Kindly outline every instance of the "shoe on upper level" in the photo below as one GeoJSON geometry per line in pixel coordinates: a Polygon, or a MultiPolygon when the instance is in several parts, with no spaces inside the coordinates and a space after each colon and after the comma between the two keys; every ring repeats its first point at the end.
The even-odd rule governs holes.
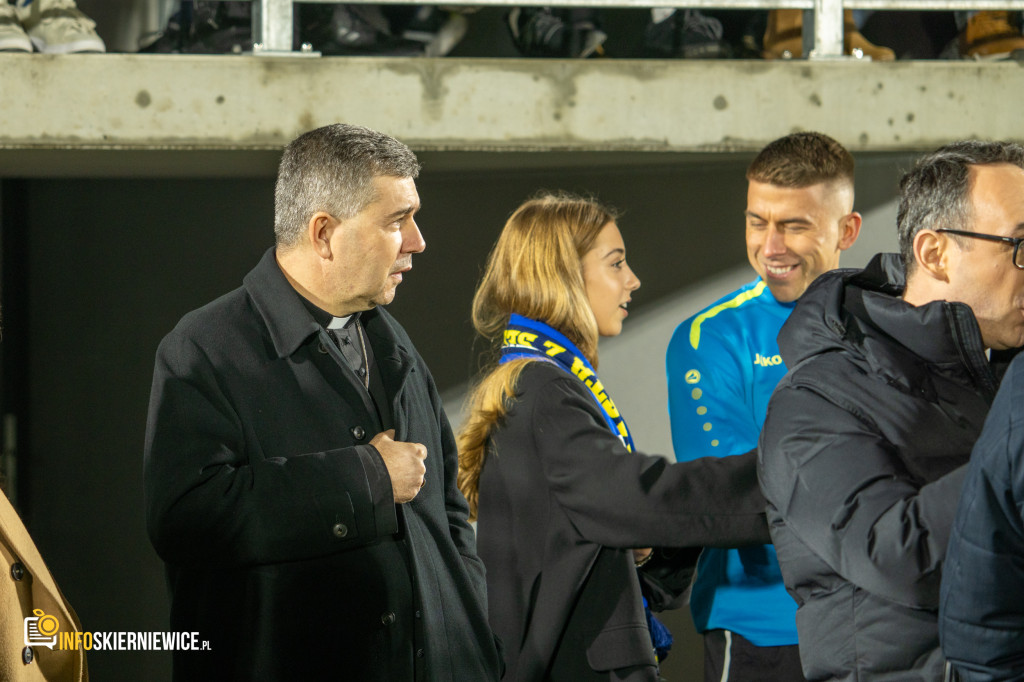
{"type": "MultiPolygon", "coordinates": [[[[779,59],[800,58],[802,54],[802,10],[772,10],[769,14],[768,24],[763,41],[764,51],[762,56],[766,59],[779,59]]],[[[851,10],[844,10],[844,54],[860,57],[869,57],[875,61],[892,61],[896,58],[894,51],[887,47],[875,45],[866,39],[856,28],[851,10]]]]}
{"type": "Polygon", "coordinates": [[[32,45],[27,35],[22,28],[17,16],[15,8],[3,2],[0,6],[0,51],[13,52],[32,52],[32,45]]]}
{"type": "Polygon", "coordinates": [[[33,46],[38,52],[60,54],[90,52],[105,52],[105,44],[95,30],[96,23],[79,10],[73,0],[18,0],[17,9],[18,17],[33,46]]]}
{"type": "Polygon", "coordinates": [[[506,15],[506,24],[517,50],[526,57],[582,58],[604,55],[603,44],[608,35],[600,28],[596,11],[592,8],[570,9],[561,9],[545,7],[513,7],[506,15]]]}
{"type": "Polygon", "coordinates": [[[1015,52],[1024,56],[1024,38],[1019,27],[1015,26],[1011,19],[1011,13],[1007,11],[980,11],[969,19],[965,28],[959,36],[960,54],[963,58],[992,60],[1016,57],[1015,52]]]}
{"type": "Polygon", "coordinates": [[[723,39],[723,27],[720,20],[694,9],[686,9],[677,11],[677,55],[687,59],[721,59],[731,57],[731,52],[729,46],[723,39]]]}

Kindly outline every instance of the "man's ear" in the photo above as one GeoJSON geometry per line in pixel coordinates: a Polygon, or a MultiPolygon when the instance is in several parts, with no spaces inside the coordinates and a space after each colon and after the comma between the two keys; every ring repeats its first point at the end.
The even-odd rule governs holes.
{"type": "Polygon", "coordinates": [[[326,212],[321,211],[314,214],[310,219],[307,225],[307,239],[314,251],[323,259],[330,259],[332,255],[331,238],[338,222],[335,218],[326,212]]]}
{"type": "Polygon", "coordinates": [[[915,236],[913,242],[913,252],[917,267],[920,272],[936,280],[948,282],[950,239],[944,235],[931,230],[922,229],[915,236]]]}
{"type": "Polygon", "coordinates": [[[857,212],[852,212],[844,217],[840,225],[840,235],[838,247],[840,251],[844,251],[850,248],[856,241],[859,236],[862,224],[862,216],[857,212]]]}

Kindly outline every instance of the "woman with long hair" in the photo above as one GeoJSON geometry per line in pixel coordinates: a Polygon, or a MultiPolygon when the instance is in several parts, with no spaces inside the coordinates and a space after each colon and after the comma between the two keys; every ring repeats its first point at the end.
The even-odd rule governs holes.
{"type": "Polygon", "coordinates": [[[662,457],[637,453],[626,423],[597,376],[599,337],[619,335],[632,294],[641,284],[625,261],[625,247],[613,212],[594,201],[566,195],[545,195],[525,202],[512,214],[492,251],[473,302],[473,323],[478,332],[500,349],[500,360],[486,371],[469,398],[469,413],[458,435],[460,455],[459,484],[478,523],[478,551],[486,566],[490,623],[504,644],[507,681],[658,680],[657,662],[644,608],[644,597],[664,603],[666,586],[684,589],[698,550],[650,551],[649,547],[695,548],[765,543],[768,539],[763,500],[758,489],[753,454],[672,464],[662,457]],[[643,595],[636,565],[646,575],[643,595]]]}

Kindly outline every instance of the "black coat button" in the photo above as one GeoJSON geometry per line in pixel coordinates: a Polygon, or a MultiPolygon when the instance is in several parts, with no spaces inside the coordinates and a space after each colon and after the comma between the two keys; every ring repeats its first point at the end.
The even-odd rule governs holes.
{"type": "Polygon", "coordinates": [[[415,653],[416,657],[419,658],[423,658],[425,654],[423,649],[417,649],[415,653]]]}
{"type": "Polygon", "coordinates": [[[25,569],[23,565],[19,562],[14,562],[11,566],[10,570],[12,578],[16,581],[21,581],[25,574],[25,569]]]}
{"type": "Polygon", "coordinates": [[[22,652],[22,660],[25,665],[31,664],[34,658],[34,654],[31,647],[25,647],[22,652]]]}
{"type": "Polygon", "coordinates": [[[415,618],[420,619],[421,617],[421,611],[417,610],[416,612],[415,610],[415,618]]]}
{"type": "Polygon", "coordinates": [[[396,619],[396,615],[392,612],[388,612],[381,615],[381,620],[382,624],[386,625],[390,625],[394,623],[396,619]]]}
{"type": "Polygon", "coordinates": [[[347,536],[348,532],[348,529],[346,525],[342,523],[338,523],[333,526],[332,531],[335,536],[339,538],[343,538],[347,536]]]}
{"type": "Polygon", "coordinates": [[[365,431],[363,427],[359,426],[356,426],[351,429],[351,434],[356,440],[360,440],[364,439],[365,435],[365,431]]]}

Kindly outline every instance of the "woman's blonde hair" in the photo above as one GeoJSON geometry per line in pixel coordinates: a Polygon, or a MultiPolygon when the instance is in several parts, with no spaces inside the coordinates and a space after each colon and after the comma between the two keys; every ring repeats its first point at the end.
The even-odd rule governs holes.
{"type": "MultiPolygon", "coordinates": [[[[602,229],[618,217],[614,211],[591,199],[561,193],[541,195],[522,204],[509,218],[488,259],[484,273],[473,300],[472,319],[476,331],[491,343],[493,352],[500,347],[510,314],[515,313],[546,323],[566,336],[596,368],[597,363],[598,328],[587,295],[583,277],[582,258],[589,252],[602,229]]],[[[514,397],[519,375],[530,360],[520,359],[497,366],[496,359],[467,399],[468,415],[457,436],[460,458],[458,483],[470,506],[470,518],[476,518],[479,476],[483,464],[487,442],[492,429],[504,416],[514,397]]]]}

